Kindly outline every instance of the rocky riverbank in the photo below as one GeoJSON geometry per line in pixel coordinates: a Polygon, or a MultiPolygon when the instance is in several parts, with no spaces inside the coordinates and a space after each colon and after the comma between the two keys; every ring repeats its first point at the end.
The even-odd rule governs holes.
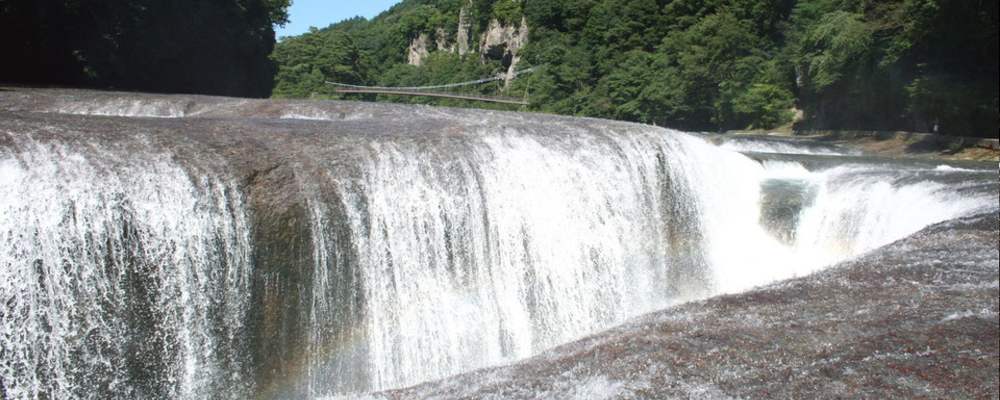
{"type": "Polygon", "coordinates": [[[1000,161],[1000,149],[958,142],[889,138],[882,139],[875,137],[865,137],[845,138],[827,137],[819,136],[818,140],[828,141],[845,147],[857,149],[868,154],[891,157],[914,157],[956,160],[991,161],[1000,161]]]}
{"type": "Polygon", "coordinates": [[[1000,146],[995,139],[986,139],[969,137],[936,135],[904,132],[871,132],[851,131],[807,132],[783,131],[732,131],[727,134],[792,137],[825,142],[860,151],[868,155],[891,157],[910,157],[955,160],[988,161],[1000,161],[1000,146]]]}

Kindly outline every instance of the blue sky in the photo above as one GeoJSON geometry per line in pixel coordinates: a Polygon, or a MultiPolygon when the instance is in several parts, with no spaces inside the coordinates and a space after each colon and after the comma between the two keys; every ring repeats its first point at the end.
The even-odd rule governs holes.
{"type": "Polygon", "coordinates": [[[276,37],[300,35],[308,31],[310,26],[324,28],[331,24],[359,15],[370,19],[400,2],[402,0],[293,0],[292,4],[288,10],[290,17],[290,22],[283,27],[276,27],[276,37]]]}

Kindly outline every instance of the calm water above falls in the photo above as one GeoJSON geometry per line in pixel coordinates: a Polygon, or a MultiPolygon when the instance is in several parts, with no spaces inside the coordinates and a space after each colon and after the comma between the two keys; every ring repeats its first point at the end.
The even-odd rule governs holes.
{"type": "Polygon", "coordinates": [[[254,101],[214,98],[41,91],[20,96],[0,91],[0,209],[0,389],[10,398],[220,398],[325,396],[398,387],[526,357],[641,314],[691,299],[731,292],[803,274],[903,238],[930,224],[997,209],[997,166],[868,160],[802,144],[735,143],[718,148],[695,136],[659,128],[590,119],[375,104],[254,101]]]}

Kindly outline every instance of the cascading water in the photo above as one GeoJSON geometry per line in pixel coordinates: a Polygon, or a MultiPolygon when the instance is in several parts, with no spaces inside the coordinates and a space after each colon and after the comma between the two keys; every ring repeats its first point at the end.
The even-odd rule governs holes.
{"type": "Polygon", "coordinates": [[[660,261],[666,253],[663,220],[659,215],[655,149],[623,149],[610,142],[578,152],[565,152],[544,143],[545,139],[506,132],[460,139],[463,151],[420,147],[419,143],[391,143],[373,146],[366,162],[364,179],[343,195],[358,258],[366,306],[367,346],[371,355],[373,387],[382,388],[420,381],[458,371],[522,357],[642,311],[666,304],[668,283],[660,261]]]}
{"type": "Polygon", "coordinates": [[[246,344],[241,341],[249,276],[247,223],[236,187],[219,179],[213,171],[186,171],[164,154],[127,152],[86,143],[83,149],[17,137],[14,148],[0,152],[0,299],[0,337],[1,347],[0,381],[7,398],[201,398],[203,393],[230,392],[236,397],[249,395],[243,356],[246,344]]]}
{"type": "Polygon", "coordinates": [[[901,238],[931,223],[996,209],[996,171],[914,164],[886,165],[853,159],[809,158],[809,150],[751,142],[715,147],[696,137],[658,128],[604,121],[472,111],[342,103],[286,103],[144,97],[134,101],[101,96],[35,100],[38,111],[122,115],[118,117],[49,117],[6,113],[12,123],[0,123],[0,353],[0,390],[11,398],[91,398],[95,397],[176,398],[317,397],[398,387],[521,358],[671,304],[800,275],[901,238]],[[119,130],[128,135],[80,134],[73,124],[92,131],[119,130]],[[180,117],[181,123],[127,116],[133,111],[144,117],[180,117]],[[290,115],[309,115],[311,120],[282,120],[290,115]]]}

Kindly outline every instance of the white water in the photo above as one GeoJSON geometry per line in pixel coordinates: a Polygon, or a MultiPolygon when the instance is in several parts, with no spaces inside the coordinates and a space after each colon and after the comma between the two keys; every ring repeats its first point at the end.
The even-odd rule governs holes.
{"type": "MultiPolygon", "coordinates": [[[[308,150],[291,156],[310,229],[313,262],[310,280],[294,283],[309,294],[304,326],[305,358],[302,373],[291,384],[313,397],[393,388],[527,357],[546,349],[680,301],[735,291],[802,274],[889,243],[936,222],[997,208],[995,188],[982,192],[944,178],[956,176],[974,185],[995,181],[995,175],[948,167],[902,167],[852,163],[811,171],[796,161],[757,161],[676,131],[600,121],[516,117],[511,115],[427,109],[406,118],[441,118],[463,128],[422,136],[375,132],[353,135],[331,145],[352,149],[351,156],[308,150]]],[[[239,187],[226,170],[182,161],[150,147],[22,139],[0,154],[0,338],[3,354],[0,375],[6,395],[15,398],[165,397],[174,398],[248,398],[265,383],[253,382],[246,330],[251,298],[250,228],[239,187]]],[[[139,110],[113,104],[75,112],[121,115],[173,114],[145,102],[139,110]]],[[[344,114],[306,108],[293,113],[321,119],[344,114]]],[[[592,382],[579,390],[611,390],[610,382],[592,382]]]]}
{"type": "Polygon", "coordinates": [[[0,363],[0,380],[8,398],[155,398],[198,399],[206,393],[228,392],[237,397],[248,395],[241,344],[237,340],[247,305],[249,237],[239,197],[232,186],[209,174],[195,180],[165,154],[130,154],[90,144],[86,150],[19,139],[19,153],[0,152],[0,342],[4,362],[0,363]]]}
{"type": "Polygon", "coordinates": [[[834,145],[827,144],[820,142],[813,142],[806,139],[799,139],[782,137],[736,136],[726,136],[724,141],[718,147],[728,150],[744,153],[769,153],[815,155],[850,155],[857,156],[861,154],[857,151],[834,145]]]}
{"type": "MultiPolygon", "coordinates": [[[[344,189],[342,197],[361,271],[361,293],[365,299],[364,332],[352,345],[369,355],[355,379],[369,379],[368,390],[400,387],[460,372],[528,357],[540,351],[680,301],[735,291],[803,274],[902,238],[929,224],[997,206],[989,194],[960,198],[940,184],[921,180],[905,181],[915,172],[856,165],[811,172],[794,162],[758,162],[679,133],[654,128],[640,133],[594,132],[559,126],[556,132],[571,131],[569,136],[550,137],[509,129],[491,128],[438,140],[432,147],[417,139],[371,143],[359,179],[329,174],[344,189]],[[802,203],[788,240],[769,233],[761,216],[762,184],[786,181],[802,187],[802,203]]],[[[314,385],[312,395],[338,393],[338,387],[314,385]]],[[[309,382],[334,382],[337,378],[316,375],[309,382]]]]}
{"type": "Polygon", "coordinates": [[[187,117],[190,105],[184,102],[166,102],[161,99],[103,99],[99,101],[88,101],[66,102],[52,111],[58,113],[86,115],[133,117],[174,118],[187,117]]]}
{"type": "Polygon", "coordinates": [[[365,323],[372,364],[371,376],[373,388],[391,387],[507,360],[517,359],[640,312],[665,305],[667,285],[661,263],[666,253],[663,222],[657,206],[655,147],[633,151],[633,159],[620,154],[602,156],[603,149],[585,148],[572,154],[545,147],[535,139],[509,132],[472,143],[473,148],[444,165],[438,164],[446,155],[398,144],[373,146],[359,191],[346,193],[345,199],[359,256],[368,313],[365,323]]]}

